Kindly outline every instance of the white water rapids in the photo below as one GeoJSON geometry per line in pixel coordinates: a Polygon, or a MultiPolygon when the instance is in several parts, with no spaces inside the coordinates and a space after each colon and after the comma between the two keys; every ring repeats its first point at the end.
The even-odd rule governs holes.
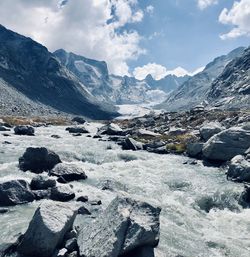
{"type": "MultiPolygon", "coordinates": [[[[186,257],[250,257],[250,209],[243,209],[238,205],[236,197],[243,189],[243,185],[227,181],[223,170],[216,168],[203,166],[201,162],[196,165],[184,165],[183,162],[189,158],[172,155],[159,155],[142,151],[134,152],[121,150],[119,146],[111,142],[103,142],[86,136],[74,137],[67,132],[64,127],[42,127],[36,129],[36,136],[32,137],[14,135],[12,131],[10,137],[5,137],[0,134],[0,181],[19,178],[30,179],[35,175],[29,172],[24,173],[17,168],[18,160],[28,146],[44,146],[58,153],[62,160],[66,162],[72,162],[84,168],[88,177],[86,181],[72,183],[78,195],[88,195],[90,200],[102,199],[104,209],[118,192],[104,191],[100,189],[100,182],[107,179],[115,180],[125,186],[125,191],[133,197],[149,202],[162,208],[161,217],[160,242],[156,252],[156,257],[174,257],[178,255],[186,257]],[[198,207],[206,204],[207,196],[212,196],[220,207],[213,209],[208,213],[198,207]],[[60,139],[51,138],[52,134],[61,135],[60,139]],[[7,140],[12,144],[2,144],[7,140]]],[[[11,207],[8,213],[0,214],[0,244],[13,241],[16,234],[25,232],[29,222],[39,202],[11,207]]],[[[94,133],[95,128],[92,124],[89,128],[94,133]]]]}

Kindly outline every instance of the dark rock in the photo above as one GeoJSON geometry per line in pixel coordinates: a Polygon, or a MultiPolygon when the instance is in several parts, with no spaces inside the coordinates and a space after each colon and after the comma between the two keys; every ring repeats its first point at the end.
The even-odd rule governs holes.
{"type": "Polygon", "coordinates": [[[15,134],[18,135],[26,135],[33,136],[35,132],[34,128],[30,126],[16,126],[14,129],[15,134]]]}
{"type": "Polygon", "coordinates": [[[12,144],[12,143],[8,141],[4,141],[3,144],[12,144]]]}
{"type": "Polygon", "coordinates": [[[68,182],[78,180],[82,180],[87,179],[87,177],[83,169],[73,164],[58,163],[49,173],[52,177],[53,176],[61,177],[68,182]]]}
{"type": "Polygon", "coordinates": [[[64,202],[69,201],[75,198],[75,194],[71,187],[68,185],[61,185],[56,187],[55,187],[51,189],[51,198],[52,200],[64,202]]]}
{"type": "Polygon", "coordinates": [[[61,163],[60,157],[55,153],[54,152],[49,150],[44,147],[38,148],[28,147],[22,157],[19,158],[19,168],[24,171],[28,170],[35,173],[42,173],[43,171],[47,171],[53,169],[56,164],[61,163]]]}
{"type": "Polygon", "coordinates": [[[231,128],[226,130],[225,130],[217,134],[212,137],[205,143],[202,151],[204,156],[209,160],[220,161],[227,161],[237,155],[244,154],[244,153],[250,146],[250,131],[245,130],[238,128],[231,128]]]}
{"type": "Polygon", "coordinates": [[[239,200],[239,204],[244,208],[250,208],[250,188],[249,186],[245,186],[245,188],[241,195],[239,200]]]}
{"type": "Polygon", "coordinates": [[[7,208],[0,208],[0,214],[3,214],[8,212],[10,210],[7,208]]]}
{"type": "Polygon", "coordinates": [[[88,133],[90,132],[83,127],[69,127],[65,129],[70,133],[76,134],[80,133],[80,134],[84,133],[88,133]]]}
{"type": "Polygon", "coordinates": [[[91,205],[101,205],[102,204],[101,200],[94,200],[87,202],[91,205]]]}
{"type": "Polygon", "coordinates": [[[76,201],[85,202],[89,201],[88,200],[88,196],[81,196],[77,198],[76,201]]]}
{"type": "Polygon", "coordinates": [[[81,206],[78,210],[78,214],[85,215],[91,215],[91,213],[85,206],[81,206]]]}
{"type": "Polygon", "coordinates": [[[139,150],[143,150],[143,145],[142,143],[137,141],[132,138],[126,138],[122,143],[122,149],[125,150],[132,150],[134,151],[139,150]]]}
{"type": "Polygon", "coordinates": [[[74,220],[76,215],[76,211],[70,205],[66,204],[51,202],[43,202],[37,209],[21,242],[17,249],[19,253],[25,256],[38,257],[45,257],[52,256],[58,246],[63,242],[64,236],[67,232],[71,230],[72,226],[74,220]]]}
{"type": "Polygon", "coordinates": [[[35,200],[48,199],[50,199],[51,195],[51,190],[49,189],[45,190],[36,190],[32,191],[35,197],[35,200]]]}
{"type": "Polygon", "coordinates": [[[82,221],[79,225],[79,232],[77,240],[79,248],[79,256],[90,257],[94,256],[103,257],[107,256],[112,257],[122,256],[126,254],[128,255],[137,249],[148,246],[151,247],[156,247],[159,241],[159,219],[160,209],[152,206],[146,203],[140,202],[127,198],[118,198],[114,199],[104,212],[99,215],[95,220],[87,219],[82,221]],[[86,231],[90,231],[87,234],[86,231]]]}
{"type": "Polygon", "coordinates": [[[10,129],[5,127],[6,126],[1,126],[0,124],[0,131],[10,131],[10,129]]]}
{"type": "Polygon", "coordinates": [[[96,134],[96,135],[93,136],[93,138],[102,138],[101,135],[96,134]]]}
{"type": "Polygon", "coordinates": [[[154,250],[154,248],[150,246],[143,246],[145,247],[140,247],[131,252],[127,253],[129,254],[122,255],[122,257],[155,257],[154,250]]]}
{"type": "Polygon", "coordinates": [[[72,231],[67,232],[64,237],[65,240],[69,240],[70,239],[78,237],[77,236],[77,232],[74,230],[70,230],[72,231]]]}
{"type": "Polygon", "coordinates": [[[203,150],[204,143],[201,143],[197,142],[195,143],[188,143],[187,145],[187,149],[186,151],[188,156],[192,157],[196,157],[197,158],[201,157],[202,153],[202,148],[203,150]]]}
{"type": "Polygon", "coordinates": [[[65,244],[65,247],[68,251],[70,253],[77,250],[78,249],[77,240],[76,238],[72,238],[72,239],[67,240],[65,244]]]}
{"type": "Polygon", "coordinates": [[[66,180],[61,176],[57,179],[57,183],[58,182],[62,184],[65,184],[69,182],[66,180]]]}
{"type": "Polygon", "coordinates": [[[72,135],[72,136],[77,137],[82,136],[82,134],[80,133],[75,133],[73,134],[72,135]]]}
{"type": "Polygon", "coordinates": [[[41,190],[50,188],[56,186],[56,181],[54,179],[48,178],[49,177],[39,175],[39,176],[34,177],[31,181],[30,186],[32,190],[41,190]]]}
{"type": "Polygon", "coordinates": [[[51,137],[57,139],[62,138],[58,135],[51,135],[51,137]]]}
{"type": "Polygon", "coordinates": [[[77,122],[79,124],[83,124],[87,121],[81,117],[75,117],[72,119],[73,122],[77,122]]]}
{"type": "Polygon", "coordinates": [[[35,199],[34,195],[31,191],[28,184],[25,180],[12,180],[10,181],[4,182],[0,182],[0,206],[9,206],[31,202],[35,199]]]}
{"type": "Polygon", "coordinates": [[[98,134],[103,135],[108,135],[113,136],[111,135],[115,136],[115,135],[119,136],[123,136],[124,134],[123,130],[117,125],[115,124],[109,124],[107,125],[106,125],[102,127],[98,130],[98,134]]]}
{"type": "Polygon", "coordinates": [[[230,161],[229,168],[227,174],[227,178],[229,178],[235,181],[240,182],[250,182],[250,162],[244,158],[245,157],[241,155],[237,155],[230,161]]]}

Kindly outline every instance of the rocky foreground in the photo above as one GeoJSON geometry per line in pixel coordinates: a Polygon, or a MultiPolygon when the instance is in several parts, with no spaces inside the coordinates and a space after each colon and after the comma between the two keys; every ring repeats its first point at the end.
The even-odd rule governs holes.
{"type": "MultiPolygon", "coordinates": [[[[90,200],[84,195],[79,196],[70,182],[89,179],[84,170],[73,164],[65,163],[57,153],[45,147],[28,147],[19,159],[18,164],[20,172],[30,172],[34,175],[29,183],[23,179],[15,179],[0,181],[0,213],[9,212],[9,207],[22,204],[26,204],[36,201],[41,201],[25,233],[19,236],[15,244],[1,246],[1,256],[36,256],[40,257],[59,256],[112,257],[121,256],[150,257],[155,256],[154,249],[158,244],[160,231],[160,217],[161,209],[146,202],[139,201],[128,195],[119,195],[103,210],[97,207],[103,203],[99,200],[90,200]]],[[[80,137],[84,135],[103,141],[111,140],[117,142],[125,150],[141,151],[145,150],[151,153],[160,154],[185,154],[202,160],[209,165],[227,165],[227,177],[233,181],[250,183],[250,164],[249,159],[250,137],[249,114],[241,112],[226,112],[195,110],[193,112],[180,114],[174,113],[167,113],[156,116],[150,115],[140,118],[117,122],[100,126],[96,134],[91,135],[85,125],[85,121],[78,116],[65,131],[75,137],[80,137]]],[[[25,125],[13,127],[2,120],[0,128],[6,138],[3,144],[12,144],[7,140],[11,133],[21,137],[25,136],[36,137],[36,128],[29,125],[25,125]]],[[[196,201],[200,208],[208,213],[213,208],[223,208],[214,198],[196,201]]],[[[238,203],[244,208],[248,208],[250,204],[250,190],[247,186],[238,199],[238,203]]],[[[113,190],[113,181],[106,181],[102,188],[104,190],[113,190]]],[[[52,134],[51,138],[60,140],[60,135],[52,134]]],[[[190,159],[189,164],[196,164],[195,159],[190,159]]],[[[234,207],[227,205],[229,209],[234,207]]]]}

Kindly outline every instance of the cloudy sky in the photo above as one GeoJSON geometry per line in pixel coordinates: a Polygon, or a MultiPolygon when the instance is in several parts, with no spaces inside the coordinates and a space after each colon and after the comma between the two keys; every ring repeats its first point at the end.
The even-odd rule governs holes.
{"type": "Polygon", "coordinates": [[[129,74],[141,79],[150,73],[156,78],[159,79],[167,74],[174,73],[179,75],[192,74],[200,69],[215,57],[226,53],[239,46],[248,46],[250,42],[250,0],[10,0],[0,0],[0,23],[10,29],[30,37],[46,46],[51,51],[61,48],[87,57],[107,61],[111,73],[119,75],[129,74]]]}

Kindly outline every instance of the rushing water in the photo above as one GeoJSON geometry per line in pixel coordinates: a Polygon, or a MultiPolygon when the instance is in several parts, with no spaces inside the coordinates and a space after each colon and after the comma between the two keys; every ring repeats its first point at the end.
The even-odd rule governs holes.
{"type": "MultiPolygon", "coordinates": [[[[84,168],[89,178],[85,181],[72,183],[78,195],[88,195],[90,199],[101,199],[104,207],[114,198],[117,193],[100,189],[100,183],[108,178],[122,184],[119,193],[128,194],[162,207],[161,220],[161,232],[160,243],[156,252],[157,257],[173,257],[178,255],[188,257],[220,257],[224,256],[235,257],[250,257],[250,209],[243,210],[237,203],[237,198],[244,186],[227,181],[223,170],[203,166],[201,162],[196,165],[183,165],[186,157],[171,155],[160,155],[144,152],[121,151],[120,147],[110,142],[105,142],[90,138],[84,135],[80,137],[74,137],[67,132],[64,127],[49,127],[47,128],[36,128],[36,137],[16,136],[4,137],[0,134],[0,181],[15,178],[24,178],[29,180],[35,175],[29,172],[25,173],[17,169],[18,159],[28,146],[45,146],[59,154],[62,160],[66,162],[72,162],[84,168]],[[218,208],[211,209],[209,213],[204,211],[212,198],[218,208]],[[52,134],[61,135],[60,139],[51,138],[52,134]],[[13,144],[2,144],[3,141],[8,141],[13,144]]],[[[10,212],[0,215],[0,243],[9,242],[15,240],[15,235],[26,230],[28,224],[39,202],[32,203],[10,208],[10,212]]],[[[97,126],[92,124],[89,128],[94,133],[97,126]]]]}

